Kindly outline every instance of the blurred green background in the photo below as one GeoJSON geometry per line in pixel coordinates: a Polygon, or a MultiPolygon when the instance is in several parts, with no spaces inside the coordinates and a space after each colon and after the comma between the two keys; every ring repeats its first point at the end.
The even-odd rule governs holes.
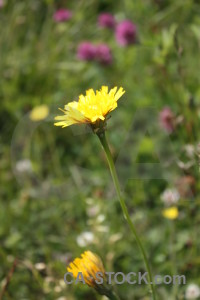
{"type": "MultiPolygon", "coordinates": [[[[0,178],[1,182],[0,193],[0,280],[3,293],[0,299],[26,300],[39,299],[44,300],[103,299],[90,288],[81,284],[67,286],[63,279],[67,264],[85,250],[94,251],[101,257],[108,271],[130,273],[145,270],[139,250],[122,215],[102,149],[95,135],[86,132],[85,127],[59,128],[53,126],[53,117],[59,113],[58,108],[70,101],[77,100],[79,95],[89,88],[98,89],[103,85],[123,87],[126,92],[108,123],[108,136],[117,167],[128,209],[145,246],[154,274],[185,274],[188,284],[177,286],[157,285],[158,299],[187,299],[186,289],[191,282],[200,285],[200,241],[199,236],[200,212],[199,156],[198,152],[200,107],[200,3],[196,0],[133,0],[114,1],[104,0],[71,1],[35,0],[4,0],[0,9],[0,178]],[[123,48],[117,43],[114,30],[99,27],[97,21],[100,13],[109,12],[114,16],[117,23],[129,18],[137,27],[137,42],[123,48]],[[104,65],[95,61],[80,61],[77,57],[77,48],[82,41],[89,41],[95,44],[104,43],[111,48],[112,64],[104,65]],[[178,194],[178,217],[173,220],[163,217],[163,210],[170,205],[164,192],[170,189],[178,194]],[[36,122],[29,117],[31,110],[44,104],[50,110],[46,119],[36,122]],[[159,117],[165,107],[170,108],[173,121],[173,132],[166,132],[165,123],[160,124],[159,117]],[[55,22],[53,16],[59,8],[71,9],[72,17],[66,22],[55,22]],[[139,169],[145,163],[149,163],[149,170],[141,173],[139,169]],[[16,258],[17,264],[9,281],[8,275],[16,258]]],[[[123,284],[115,288],[121,299],[150,299],[147,286],[123,284]]]]}

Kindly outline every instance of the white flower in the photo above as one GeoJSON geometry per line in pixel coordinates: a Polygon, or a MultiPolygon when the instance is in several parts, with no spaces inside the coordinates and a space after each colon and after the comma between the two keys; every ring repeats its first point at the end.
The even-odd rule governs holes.
{"type": "Polygon", "coordinates": [[[35,268],[39,271],[41,271],[45,269],[46,268],[46,264],[42,262],[37,263],[35,264],[35,268]]]}
{"type": "Polygon", "coordinates": [[[90,232],[87,231],[83,232],[79,235],[78,235],[76,240],[78,245],[81,247],[85,247],[90,244],[94,241],[94,234],[91,232],[90,232]]]}
{"type": "Polygon", "coordinates": [[[102,223],[105,219],[105,215],[101,214],[99,216],[98,214],[97,221],[98,223],[102,223]]]}
{"type": "Polygon", "coordinates": [[[109,240],[110,240],[111,243],[114,243],[118,241],[123,237],[122,233],[117,233],[112,235],[111,235],[109,240]]]}
{"type": "Polygon", "coordinates": [[[16,171],[20,173],[28,173],[32,172],[32,166],[31,161],[27,159],[22,159],[24,160],[19,160],[16,164],[16,171]]]}
{"type": "Polygon", "coordinates": [[[90,217],[94,217],[99,213],[100,207],[98,205],[94,205],[92,206],[87,208],[87,215],[90,217]]]}
{"type": "Polygon", "coordinates": [[[195,147],[193,145],[189,144],[185,145],[185,151],[187,155],[189,158],[193,158],[195,153],[195,147]]]}
{"type": "Polygon", "coordinates": [[[55,286],[54,289],[54,290],[56,293],[60,293],[62,290],[63,289],[59,286],[55,286]]]}
{"type": "Polygon", "coordinates": [[[98,225],[100,226],[96,226],[96,230],[99,232],[103,232],[106,233],[110,231],[110,228],[108,226],[98,225]]]}
{"type": "Polygon", "coordinates": [[[195,284],[191,284],[187,287],[185,295],[186,299],[198,299],[196,298],[200,297],[200,289],[198,285],[195,284]]]}
{"type": "Polygon", "coordinates": [[[164,204],[168,206],[176,204],[180,198],[180,195],[177,189],[166,189],[161,196],[161,200],[165,203],[164,204]]]}

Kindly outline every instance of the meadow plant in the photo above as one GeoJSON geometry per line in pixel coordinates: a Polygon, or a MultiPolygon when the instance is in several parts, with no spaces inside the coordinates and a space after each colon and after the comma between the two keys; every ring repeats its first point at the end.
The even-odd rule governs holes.
{"type": "Polygon", "coordinates": [[[81,258],[77,258],[72,262],[71,262],[67,268],[67,271],[73,274],[73,276],[76,280],[78,279],[80,273],[82,275],[83,279],[86,283],[89,286],[95,289],[100,295],[104,295],[108,297],[112,300],[116,300],[119,299],[117,295],[113,292],[112,286],[109,286],[106,281],[107,281],[105,269],[101,260],[99,256],[94,253],[90,251],[85,251],[81,256],[81,258]],[[97,283],[99,278],[97,277],[98,273],[101,273],[103,281],[103,282],[104,283],[100,284],[97,283]]]}
{"type": "Polygon", "coordinates": [[[55,22],[65,22],[71,19],[72,16],[72,12],[70,10],[64,9],[60,9],[56,11],[53,16],[55,22]]]}
{"type": "Polygon", "coordinates": [[[104,44],[99,44],[98,46],[97,44],[96,53],[96,60],[100,62],[100,63],[104,65],[108,65],[112,63],[112,55],[111,50],[108,45],[104,44]]]}
{"type": "Polygon", "coordinates": [[[81,60],[86,61],[91,61],[95,59],[96,55],[96,48],[91,42],[85,41],[86,42],[81,42],[78,47],[77,53],[77,57],[81,60]]]}
{"type": "MultiPolygon", "coordinates": [[[[56,123],[53,125],[60,126],[63,128],[75,124],[87,124],[91,129],[97,136],[104,150],[110,170],[114,185],[119,199],[123,214],[136,240],[142,255],[148,273],[149,285],[150,290],[152,295],[152,299],[156,300],[154,285],[150,283],[152,283],[152,277],[150,268],[147,257],[139,236],[133,224],[130,216],[125,202],[121,194],[120,186],[115,166],[113,159],[107,140],[105,132],[109,113],[115,109],[118,105],[118,100],[122,97],[125,92],[121,86],[119,89],[116,86],[109,91],[107,86],[101,86],[103,87],[95,92],[93,89],[86,90],[86,95],[80,95],[78,101],[69,102],[64,108],[64,110],[60,110],[65,114],[60,116],[55,117],[56,123]]],[[[76,259],[72,269],[73,274],[78,275],[77,266],[82,266],[81,269],[88,270],[87,266],[84,268],[84,261],[88,261],[84,255],[81,261],[76,259]]],[[[88,282],[88,285],[92,286],[91,282],[88,282]]],[[[114,299],[113,296],[109,299],[114,299]]],[[[100,291],[97,289],[98,293],[100,291]]]]}
{"type": "Polygon", "coordinates": [[[165,107],[165,109],[164,107],[162,111],[161,109],[159,116],[160,120],[160,124],[163,129],[167,131],[165,132],[171,133],[173,132],[175,127],[174,122],[175,117],[172,111],[169,107],[165,107]]]}
{"type": "Polygon", "coordinates": [[[98,19],[98,23],[99,27],[113,29],[115,26],[115,19],[113,15],[109,13],[103,13],[99,15],[98,19]]]}
{"type": "Polygon", "coordinates": [[[116,26],[116,33],[115,31],[116,39],[119,45],[124,47],[135,43],[136,41],[137,32],[137,28],[135,24],[131,21],[129,20],[125,20],[121,22],[116,26]]]}

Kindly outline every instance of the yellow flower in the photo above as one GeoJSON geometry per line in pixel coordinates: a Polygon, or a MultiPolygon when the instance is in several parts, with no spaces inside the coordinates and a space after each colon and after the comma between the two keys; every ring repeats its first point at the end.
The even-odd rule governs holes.
{"type": "Polygon", "coordinates": [[[99,280],[96,276],[97,272],[101,272],[102,276],[106,279],[105,270],[102,262],[100,258],[95,254],[90,251],[85,251],[81,256],[81,258],[77,258],[67,267],[67,271],[72,273],[75,279],[76,279],[78,275],[81,271],[81,275],[83,276],[85,282],[90,286],[98,289],[99,287],[95,280],[99,280]]]}
{"type": "Polygon", "coordinates": [[[36,106],[36,107],[31,110],[33,111],[31,111],[29,116],[32,121],[40,121],[44,119],[48,116],[49,112],[49,109],[47,105],[39,105],[41,106],[36,106]]]}
{"type": "Polygon", "coordinates": [[[100,90],[95,93],[93,89],[86,90],[86,95],[80,95],[78,102],[76,101],[70,102],[65,106],[63,111],[64,115],[55,117],[55,120],[60,121],[53,125],[65,127],[69,126],[73,124],[80,123],[94,124],[100,120],[104,121],[108,113],[114,110],[117,106],[117,101],[125,92],[122,87],[117,90],[117,87],[115,87],[108,92],[108,86],[102,86],[100,90]]]}
{"type": "Polygon", "coordinates": [[[177,218],[179,213],[178,210],[178,208],[174,206],[171,207],[163,210],[162,213],[165,218],[172,219],[172,220],[177,218]]]}

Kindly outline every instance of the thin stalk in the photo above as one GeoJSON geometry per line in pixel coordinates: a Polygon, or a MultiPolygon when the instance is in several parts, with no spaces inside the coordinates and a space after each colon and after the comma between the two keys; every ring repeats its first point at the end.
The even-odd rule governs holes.
{"type": "Polygon", "coordinates": [[[111,300],[120,300],[120,299],[116,293],[112,290],[108,290],[110,291],[107,291],[107,293],[103,295],[107,295],[105,296],[107,297],[111,300]]]}
{"type": "Polygon", "coordinates": [[[120,300],[120,298],[114,293],[112,293],[107,297],[111,300],[120,300]]]}
{"type": "Polygon", "coordinates": [[[111,152],[110,151],[106,137],[105,132],[102,133],[98,134],[97,134],[99,138],[105,152],[110,170],[111,174],[114,184],[120,203],[124,216],[127,221],[132,232],[133,233],[139,248],[143,257],[144,263],[146,267],[148,274],[150,292],[152,293],[152,300],[156,300],[155,288],[154,288],[151,271],[150,268],[146,254],[138,234],[133,223],[132,222],[128,212],[128,210],[124,200],[121,195],[120,186],[117,173],[116,174],[116,170],[111,152]]]}

